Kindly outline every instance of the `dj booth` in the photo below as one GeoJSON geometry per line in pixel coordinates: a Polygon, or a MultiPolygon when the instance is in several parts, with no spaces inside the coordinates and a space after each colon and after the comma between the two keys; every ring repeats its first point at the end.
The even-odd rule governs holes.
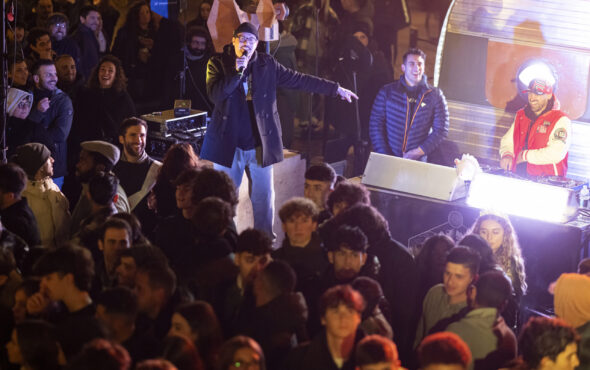
{"type": "MultiPolygon", "coordinates": [[[[371,158],[361,181],[370,189],[372,203],[387,219],[392,236],[404,244],[415,254],[426,239],[431,236],[443,233],[457,242],[463,237],[483,210],[468,205],[464,197],[452,201],[411,193],[420,191],[424,184],[420,185],[411,181],[432,182],[433,189],[444,188],[446,174],[453,175],[449,168],[443,169],[443,173],[435,174],[439,166],[398,159],[394,160],[396,168],[383,168],[383,163],[379,164],[379,178],[385,173],[393,179],[403,179],[403,184],[385,187],[372,185],[375,170],[370,170],[371,158]],[[425,171],[415,170],[416,166],[423,166],[425,171]],[[400,165],[410,166],[407,168],[399,168],[400,165]],[[413,176],[408,172],[415,172],[413,176]],[[367,170],[374,172],[368,174],[367,170]]],[[[557,279],[561,273],[576,271],[579,259],[587,256],[590,236],[590,217],[579,214],[569,221],[564,223],[542,221],[523,217],[509,216],[518,237],[525,261],[528,287],[528,294],[524,301],[525,305],[541,311],[550,311],[553,304],[553,298],[547,291],[549,284],[557,279]]]]}

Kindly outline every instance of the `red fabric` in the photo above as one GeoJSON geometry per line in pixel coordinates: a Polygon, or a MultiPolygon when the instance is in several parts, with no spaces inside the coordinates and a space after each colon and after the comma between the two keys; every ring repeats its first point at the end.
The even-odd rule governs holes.
{"type": "MultiPolygon", "coordinates": [[[[549,141],[556,122],[562,117],[566,115],[559,110],[559,105],[556,99],[553,109],[545,113],[538,117],[531,127],[528,142],[528,150],[541,149],[547,147],[549,141]],[[546,121],[550,122],[550,125],[543,125],[546,121]]],[[[527,130],[531,121],[525,114],[524,109],[522,109],[517,112],[513,134],[514,152],[516,157],[524,148],[527,130]]],[[[532,176],[565,176],[567,172],[567,162],[568,156],[567,153],[563,160],[555,164],[538,165],[527,163],[527,173],[532,176]]],[[[513,158],[513,172],[516,171],[516,158],[513,158]]]]}

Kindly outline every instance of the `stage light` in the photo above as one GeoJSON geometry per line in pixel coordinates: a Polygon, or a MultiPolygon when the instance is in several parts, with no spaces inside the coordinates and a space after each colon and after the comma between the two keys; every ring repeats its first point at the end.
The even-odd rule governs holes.
{"type": "Polygon", "coordinates": [[[542,60],[529,60],[520,67],[517,76],[519,83],[519,91],[527,88],[531,80],[536,79],[542,79],[548,82],[551,86],[555,86],[556,80],[555,76],[554,69],[549,63],[542,60]]]}
{"type": "Polygon", "coordinates": [[[577,212],[577,205],[575,193],[569,189],[501,176],[483,173],[478,173],[471,183],[467,200],[467,205],[485,210],[551,222],[564,223],[575,217],[577,212]]]}

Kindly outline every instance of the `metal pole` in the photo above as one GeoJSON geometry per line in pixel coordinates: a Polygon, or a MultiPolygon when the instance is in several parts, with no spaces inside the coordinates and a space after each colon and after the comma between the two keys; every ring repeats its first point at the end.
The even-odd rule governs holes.
{"type": "Polygon", "coordinates": [[[7,147],[6,142],[7,106],[8,77],[7,76],[7,62],[8,58],[6,36],[6,2],[2,0],[2,19],[0,27],[1,29],[0,37],[2,45],[0,60],[0,77],[2,80],[2,85],[0,89],[0,98],[2,102],[0,110],[0,147],[2,152],[0,155],[0,159],[4,164],[7,161],[6,154],[7,147]]]}

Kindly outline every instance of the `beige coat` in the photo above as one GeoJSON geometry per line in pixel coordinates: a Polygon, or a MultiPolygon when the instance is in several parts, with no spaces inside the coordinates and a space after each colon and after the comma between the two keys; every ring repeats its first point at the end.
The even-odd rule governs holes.
{"type": "Polygon", "coordinates": [[[23,194],[27,199],[29,205],[37,221],[41,239],[43,245],[47,247],[55,247],[68,239],[71,220],[71,216],[69,210],[69,202],[65,196],[51,178],[47,178],[43,180],[35,181],[29,180],[23,194]]]}

